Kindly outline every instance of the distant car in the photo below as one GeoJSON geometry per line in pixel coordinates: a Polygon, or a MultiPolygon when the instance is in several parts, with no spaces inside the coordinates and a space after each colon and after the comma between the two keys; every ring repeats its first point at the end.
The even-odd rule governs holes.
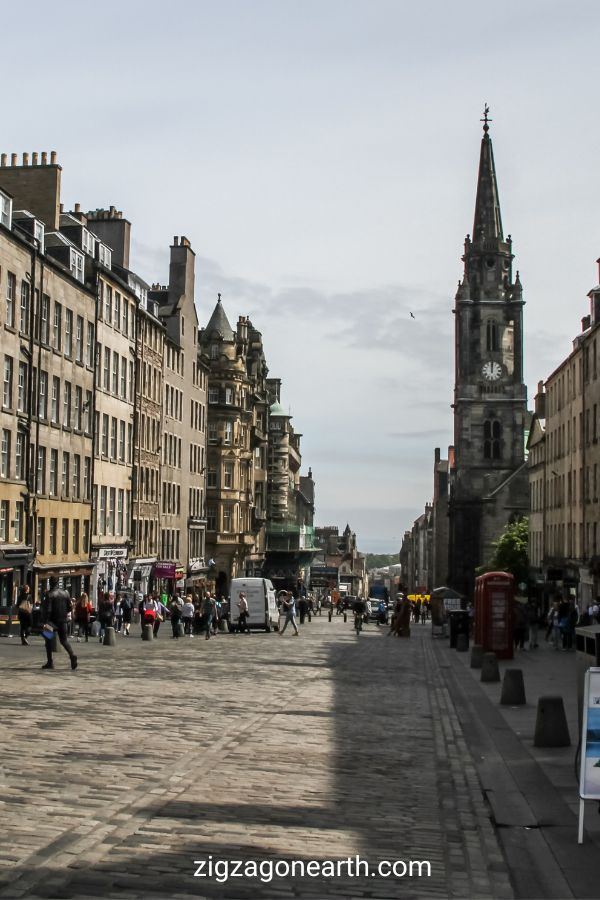
{"type": "Polygon", "coordinates": [[[389,604],[384,599],[385,607],[385,619],[383,622],[380,615],[379,610],[379,605],[381,601],[381,598],[376,598],[370,597],[369,600],[371,604],[371,613],[369,619],[371,621],[379,621],[383,624],[387,624],[388,620],[389,612],[389,604]]]}

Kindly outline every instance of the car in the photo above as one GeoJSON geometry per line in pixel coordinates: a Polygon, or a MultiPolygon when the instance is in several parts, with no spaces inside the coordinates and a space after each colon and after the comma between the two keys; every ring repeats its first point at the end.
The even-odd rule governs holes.
{"type": "Polygon", "coordinates": [[[381,598],[369,597],[369,601],[371,605],[371,612],[369,617],[369,621],[379,622],[382,624],[387,624],[389,615],[389,604],[384,599],[385,609],[385,620],[381,622],[381,616],[379,612],[379,605],[381,601],[381,598]]]}

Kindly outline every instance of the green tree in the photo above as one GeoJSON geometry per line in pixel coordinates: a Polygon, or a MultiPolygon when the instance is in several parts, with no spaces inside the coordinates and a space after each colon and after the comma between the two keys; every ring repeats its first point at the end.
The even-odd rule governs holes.
{"type": "Polygon", "coordinates": [[[529,569],[528,548],[528,520],[526,516],[516,522],[508,525],[496,543],[493,556],[489,564],[483,568],[488,571],[503,571],[511,573],[514,577],[516,586],[522,582],[527,582],[529,569]]]}
{"type": "Polygon", "coordinates": [[[366,553],[366,564],[367,570],[398,564],[399,560],[399,556],[398,553],[392,554],[382,554],[366,553]]]}

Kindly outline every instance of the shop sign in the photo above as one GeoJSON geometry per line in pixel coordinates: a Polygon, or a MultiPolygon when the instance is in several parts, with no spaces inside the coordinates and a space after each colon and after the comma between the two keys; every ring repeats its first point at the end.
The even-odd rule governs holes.
{"type": "Polygon", "coordinates": [[[98,559],[127,559],[127,547],[104,547],[99,549],[98,554],[98,559]]]}
{"type": "Polygon", "coordinates": [[[169,579],[174,579],[176,576],[176,563],[160,561],[154,565],[154,573],[155,577],[169,579]]]}

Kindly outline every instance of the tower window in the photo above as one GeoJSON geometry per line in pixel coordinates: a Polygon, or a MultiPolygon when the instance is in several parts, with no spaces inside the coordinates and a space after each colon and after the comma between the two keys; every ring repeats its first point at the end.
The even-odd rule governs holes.
{"type": "Polygon", "coordinates": [[[500,422],[495,419],[487,419],[484,424],[484,459],[501,459],[501,447],[502,427],[500,422]]]}
{"type": "Polygon", "coordinates": [[[498,332],[498,326],[496,322],[491,319],[487,321],[486,334],[486,347],[488,351],[496,351],[499,349],[498,332]]]}

